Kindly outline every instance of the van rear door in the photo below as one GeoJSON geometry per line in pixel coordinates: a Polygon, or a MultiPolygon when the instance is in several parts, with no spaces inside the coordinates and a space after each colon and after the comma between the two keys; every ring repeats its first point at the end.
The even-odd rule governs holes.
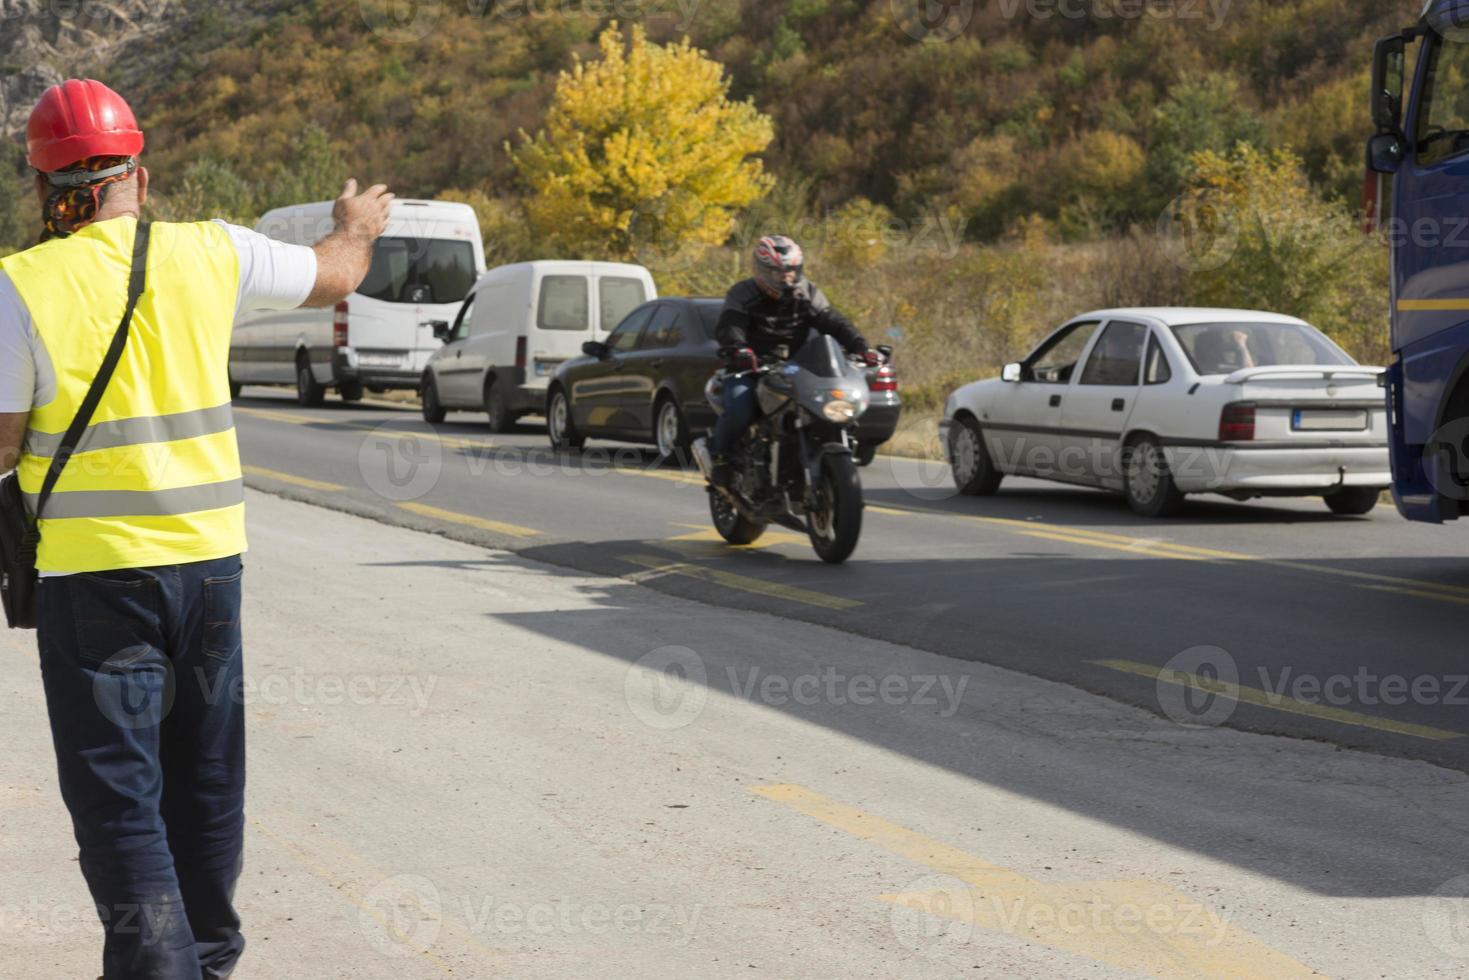
{"type": "Polygon", "coordinates": [[[561,363],[581,355],[582,344],[594,338],[591,299],[591,263],[567,263],[546,271],[540,275],[536,288],[535,313],[528,332],[528,346],[525,384],[534,387],[544,387],[561,363]]]}
{"type": "Polygon", "coordinates": [[[355,349],[359,366],[365,376],[401,374],[415,380],[441,342],[433,336],[433,320],[454,321],[477,276],[474,243],[464,239],[432,237],[432,224],[420,226],[421,235],[390,234],[380,239],[375,247],[370,272],[349,303],[349,345],[355,349]]]}

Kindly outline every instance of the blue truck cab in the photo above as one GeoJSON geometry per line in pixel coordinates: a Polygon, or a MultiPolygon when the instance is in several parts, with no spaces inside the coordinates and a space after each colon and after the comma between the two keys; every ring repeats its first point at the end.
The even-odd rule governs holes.
{"type": "Polygon", "coordinates": [[[1440,523],[1469,513],[1469,280],[1469,0],[1429,0],[1419,22],[1377,43],[1374,53],[1372,111],[1376,133],[1367,147],[1369,221],[1385,232],[1391,248],[1391,319],[1393,359],[1386,377],[1394,497],[1400,512],[1410,520],[1440,523]]]}

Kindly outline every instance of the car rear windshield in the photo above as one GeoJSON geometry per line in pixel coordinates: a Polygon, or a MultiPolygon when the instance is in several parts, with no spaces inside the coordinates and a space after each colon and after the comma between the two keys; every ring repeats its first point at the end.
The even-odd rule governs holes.
{"type": "Polygon", "coordinates": [[[697,306],[704,333],[706,339],[714,339],[717,335],[717,326],[723,310],[723,303],[701,303],[697,306]]]}
{"type": "Polygon", "coordinates": [[[1171,328],[1199,375],[1230,374],[1242,368],[1301,365],[1350,365],[1356,363],[1315,328],[1298,324],[1262,322],[1230,323],[1183,324],[1171,328]]]}
{"type": "Polygon", "coordinates": [[[465,299],[474,282],[476,273],[473,248],[470,243],[440,239],[391,237],[380,239],[375,247],[370,270],[357,292],[372,299],[394,303],[431,304],[458,303],[465,299]]]}
{"type": "Polygon", "coordinates": [[[542,279],[537,318],[537,327],[546,330],[584,331],[589,329],[588,283],[586,276],[574,275],[550,275],[542,279]]]}

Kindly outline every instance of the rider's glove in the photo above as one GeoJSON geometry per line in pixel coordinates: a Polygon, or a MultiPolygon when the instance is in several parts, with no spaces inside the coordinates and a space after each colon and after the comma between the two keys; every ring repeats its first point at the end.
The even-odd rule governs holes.
{"type": "Polygon", "coordinates": [[[741,348],[730,353],[727,363],[731,371],[739,373],[758,370],[759,364],[758,359],[752,348],[741,348]]]}
{"type": "Polygon", "coordinates": [[[878,351],[871,349],[867,349],[862,356],[866,365],[870,367],[877,367],[881,365],[882,361],[881,355],[878,351]]]}

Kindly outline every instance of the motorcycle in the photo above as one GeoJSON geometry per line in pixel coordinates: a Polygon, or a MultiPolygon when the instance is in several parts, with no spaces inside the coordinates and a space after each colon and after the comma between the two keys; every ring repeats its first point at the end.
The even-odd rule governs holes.
{"type": "MultiPolygon", "coordinates": [[[[760,419],[745,432],[728,457],[734,474],[727,488],[708,485],[711,514],[716,531],[730,544],[751,545],[773,523],[807,534],[815,552],[826,563],[841,564],[854,552],[860,536],[863,513],[862,488],[854,456],[856,423],[871,402],[864,367],[850,359],[833,338],[816,335],[787,361],[783,350],[761,362],[756,372],[760,419]]],[[[706,398],[718,414],[724,413],[723,391],[730,372],[720,371],[706,385],[706,398]]],[[[706,450],[695,455],[707,481],[711,476],[711,464],[706,450]]]]}

